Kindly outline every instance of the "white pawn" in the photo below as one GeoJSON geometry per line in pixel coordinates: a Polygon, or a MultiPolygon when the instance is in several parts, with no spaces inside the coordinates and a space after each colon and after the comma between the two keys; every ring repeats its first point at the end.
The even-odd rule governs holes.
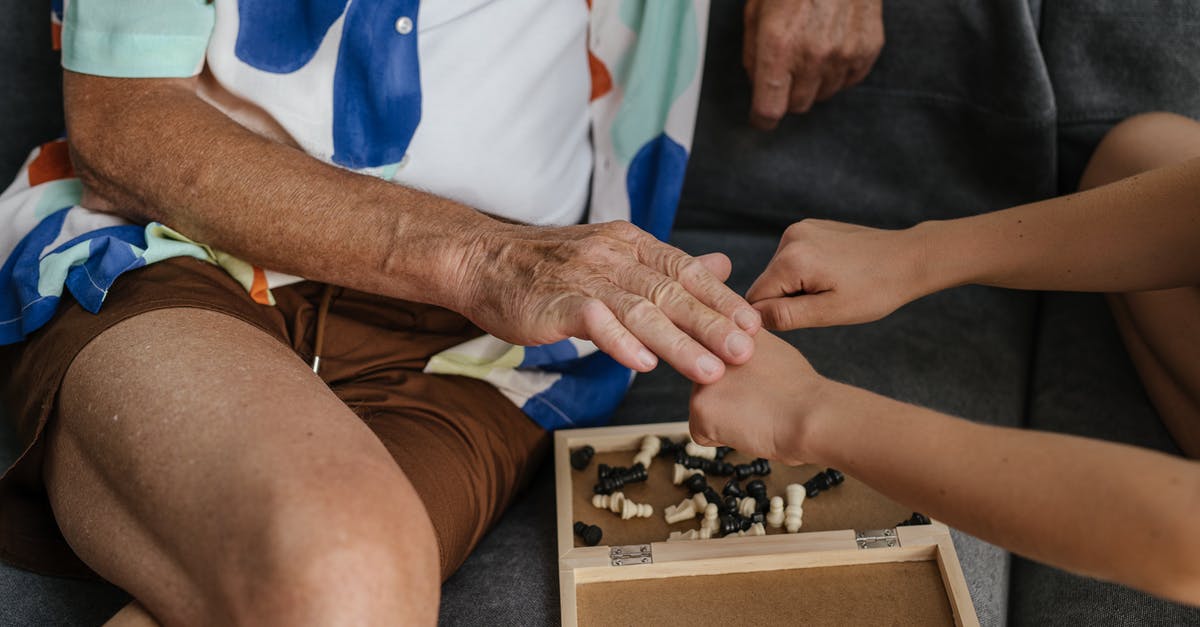
{"type": "Polygon", "coordinates": [[[787,498],[787,506],[784,513],[785,517],[785,526],[788,533],[794,533],[798,532],[802,525],[802,504],[805,497],[805,488],[799,484],[789,484],[785,490],[787,498]]]}
{"type": "Polygon", "coordinates": [[[754,523],[751,527],[748,535],[757,536],[761,536],[766,535],[765,529],[762,523],[754,523]]]}
{"type": "Polygon", "coordinates": [[[622,508],[620,513],[623,520],[627,520],[634,517],[647,518],[653,515],[653,507],[648,504],[637,504],[625,498],[622,503],[622,508]]]}
{"type": "Polygon", "coordinates": [[[610,495],[602,495],[598,494],[593,496],[592,503],[594,507],[601,509],[608,509],[615,513],[620,513],[623,503],[626,499],[622,492],[618,491],[610,495]]]}
{"type": "Polygon", "coordinates": [[[696,512],[694,502],[690,499],[684,499],[679,505],[669,506],[664,510],[665,519],[668,524],[672,524],[695,518],[696,512]]]}
{"type": "Polygon", "coordinates": [[[710,535],[715,533],[719,529],[718,514],[718,506],[714,503],[708,503],[705,509],[704,518],[701,524],[702,533],[706,530],[710,535]]]}
{"type": "Polygon", "coordinates": [[[757,508],[757,501],[752,497],[744,497],[739,501],[738,510],[741,515],[748,518],[753,515],[757,508]]]}
{"type": "Polygon", "coordinates": [[[707,540],[712,538],[712,531],[708,527],[702,526],[699,530],[699,539],[707,540]]]}
{"type": "Polygon", "coordinates": [[[690,498],[694,506],[694,512],[698,515],[702,515],[706,509],[708,504],[707,498],[705,497],[703,493],[697,493],[690,498]]]}
{"type": "Polygon", "coordinates": [[[673,483],[676,485],[680,485],[694,474],[705,475],[700,469],[691,469],[677,463],[674,466],[673,483]]]}
{"type": "Polygon", "coordinates": [[[770,499],[770,509],[766,517],[767,523],[773,528],[777,529],[783,526],[785,517],[784,510],[784,499],[779,496],[775,496],[770,499]]]}
{"type": "Polygon", "coordinates": [[[700,445],[690,440],[685,444],[685,451],[688,455],[705,459],[714,460],[716,456],[716,447],[708,447],[700,445]]]}
{"type": "Polygon", "coordinates": [[[652,459],[661,451],[661,441],[657,436],[647,435],[643,440],[641,444],[641,450],[633,457],[633,464],[641,463],[648,471],[652,463],[652,459]]]}

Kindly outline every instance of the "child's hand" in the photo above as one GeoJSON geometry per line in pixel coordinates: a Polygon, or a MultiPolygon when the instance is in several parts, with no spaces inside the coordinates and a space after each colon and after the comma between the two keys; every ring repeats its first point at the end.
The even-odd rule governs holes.
{"type": "Polygon", "coordinates": [[[897,231],[877,229],[830,221],[810,219],[795,223],[785,231],[776,254],[764,272],[749,290],[747,300],[763,314],[764,327],[779,330],[871,322],[884,317],[903,305],[932,291],[923,285],[926,277],[922,240],[914,229],[897,231]]]}
{"type": "Polygon", "coordinates": [[[803,355],[788,343],[768,332],[761,331],[755,335],[755,356],[746,364],[728,367],[725,376],[717,383],[694,386],[690,408],[690,429],[694,440],[703,445],[727,445],[747,454],[780,461],[792,465],[821,461],[809,456],[807,437],[815,421],[825,413],[818,410],[827,396],[828,380],[816,373],[803,355]]]}

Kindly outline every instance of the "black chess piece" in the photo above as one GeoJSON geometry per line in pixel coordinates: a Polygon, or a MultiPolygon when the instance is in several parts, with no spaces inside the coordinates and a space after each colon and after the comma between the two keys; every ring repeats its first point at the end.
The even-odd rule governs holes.
{"type": "Polygon", "coordinates": [[[698,473],[690,476],[683,483],[684,487],[688,490],[689,495],[694,495],[704,491],[708,486],[707,482],[704,475],[698,473]]]}
{"type": "Polygon", "coordinates": [[[585,445],[572,452],[570,456],[570,465],[576,470],[582,471],[588,466],[593,457],[595,452],[593,447],[589,445],[585,445]]]}
{"type": "Polygon", "coordinates": [[[707,503],[716,504],[719,508],[723,508],[722,500],[719,494],[710,486],[708,486],[702,491],[707,503]]]}
{"type": "Polygon", "coordinates": [[[740,499],[745,496],[745,493],[738,482],[737,478],[732,478],[727,482],[723,488],[722,493],[725,496],[732,496],[740,499]]]}
{"type": "Polygon", "coordinates": [[[725,457],[727,455],[734,450],[732,447],[724,446],[717,446],[715,453],[715,460],[723,460],[725,457]]]}
{"type": "Polygon", "coordinates": [[[831,486],[839,485],[844,482],[845,478],[843,473],[833,468],[827,468],[825,472],[830,481],[831,486]]]}
{"type": "Polygon", "coordinates": [[[769,499],[767,495],[767,491],[764,481],[755,479],[747,483],[745,487],[745,491],[747,495],[755,499],[757,506],[761,508],[764,504],[769,504],[769,499]]]}
{"type": "Polygon", "coordinates": [[[580,521],[574,522],[574,530],[576,534],[582,538],[587,546],[594,546],[598,544],[602,537],[602,529],[595,525],[588,525],[580,521]]]}

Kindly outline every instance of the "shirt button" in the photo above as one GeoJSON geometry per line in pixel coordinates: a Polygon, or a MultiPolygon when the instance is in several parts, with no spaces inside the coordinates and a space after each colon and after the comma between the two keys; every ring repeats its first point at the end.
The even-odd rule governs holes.
{"type": "Polygon", "coordinates": [[[413,26],[413,21],[408,16],[402,16],[395,21],[395,29],[399,34],[404,35],[411,33],[413,26]]]}

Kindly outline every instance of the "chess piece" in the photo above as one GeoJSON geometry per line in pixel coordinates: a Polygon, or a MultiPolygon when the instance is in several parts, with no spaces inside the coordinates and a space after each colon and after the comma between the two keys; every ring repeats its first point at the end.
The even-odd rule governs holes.
{"type": "Polygon", "coordinates": [[[660,439],[656,436],[647,435],[642,441],[640,450],[633,458],[634,465],[641,464],[646,470],[651,466],[653,458],[660,452],[662,444],[660,439]]]}
{"type": "Polygon", "coordinates": [[[745,496],[745,492],[742,489],[736,478],[732,478],[726,483],[722,491],[722,495],[736,497],[740,499],[745,496]]]}
{"type": "Polygon", "coordinates": [[[827,468],[825,472],[830,481],[831,486],[839,485],[844,482],[844,474],[837,470],[832,468],[827,468]]]}
{"type": "Polygon", "coordinates": [[[690,494],[696,494],[704,491],[708,486],[707,482],[702,471],[693,470],[691,475],[683,480],[683,484],[690,494]]]}
{"type": "Polygon", "coordinates": [[[671,533],[667,540],[668,542],[675,541],[686,541],[695,540],[701,538],[700,534],[696,528],[685,532],[675,531],[671,533]]]}
{"type": "Polygon", "coordinates": [[[690,498],[683,500],[680,504],[673,506],[669,506],[664,510],[665,519],[668,524],[672,524],[695,518],[696,514],[695,505],[690,498]]]}
{"type": "Polygon", "coordinates": [[[680,464],[676,463],[673,467],[673,476],[672,481],[674,485],[679,485],[692,476],[701,472],[703,472],[695,469],[690,469],[680,464]]]}
{"type": "Polygon", "coordinates": [[[602,531],[597,525],[589,525],[578,520],[574,525],[575,534],[581,537],[587,546],[594,546],[598,544],[602,537],[602,531]]]}
{"type": "Polygon", "coordinates": [[[925,525],[931,524],[930,518],[918,512],[913,512],[912,516],[908,519],[900,522],[895,526],[902,526],[925,525]]]}
{"type": "Polygon", "coordinates": [[[770,499],[770,510],[766,517],[767,523],[773,528],[779,529],[783,525],[785,516],[784,513],[784,501],[782,497],[776,496],[770,499]]]}
{"type": "Polygon", "coordinates": [[[610,468],[605,465],[601,464],[598,471],[603,473],[599,481],[593,488],[594,493],[603,495],[610,494],[629,483],[646,481],[648,476],[644,465],[637,463],[630,468],[610,468]]]}
{"type": "Polygon", "coordinates": [[[718,515],[718,509],[716,503],[709,503],[704,510],[704,517],[701,523],[701,533],[703,534],[707,531],[710,536],[716,532],[719,526],[718,515]]]}
{"type": "Polygon", "coordinates": [[[805,487],[798,484],[789,484],[785,490],[787,498],[787,506],[784,511],[784,522],[787,533],[797,533],[802,525],[802,514],[803,516],[802,504],[806,494],[805,487]]]}
{"type": "Polygon", "coordinates": [[[745,489],[746,494],[758,501],[768,501],[767,490],[764,481],[756,479],[746,484],[745,489]]]}
{"type": "Polygon", "coordinates": [[[653,515],[653,507],[648,504],[637,504],[625,498],[621,505],[621,510],[620,515],[623,520],[627,520],[634,517],[647,518],[653,515]]]}
{"type": "Polygon", "coordinates": [[[582,471],[588,466],[595,453],[594,448],[589,445],[585,445],[577,449],[570,454],[570,464],[575,470],[582,471]]]}
{"type": "Polygon", "coordinates": [[[702,493],[708,504],[714,504],[719,508],[723,507],[721,495],[718,495],[714,489],[710,487],[706,487],[702,493]]]}
{"type": "Polygon", "coordinates": [[[743,517],[750,517],[755,513],[757,506],[757,501],[752,497],[747,496],[742,498],[739,502],[738,511],[743,517]]]}
{"type": "Polygon", "coordinates": [[[723,498],[720,504],[719,510],[720,510],[722,514],[729,514],[736,513],[738,509],[738,497],[730,495],[723,498]]]}
{"type": "Polygon", "coordinates": [[[699,539],[703,539],[706,540],[712,538],[712,531],[707,527],[702,526],[699,530],[699,539]]]}
{"type": "Polygon", "coordinates": [[[660,446],[659,451],[657,456],[669,458],[674,456],[678,450],[681,450],[683,446],[682,442],[677,443],[668,438],[659,436],[660,446]]]}
{"type": "MultiPolygon", "coordinates": [[[[606,464],[598,464],[597,471],[597,478],[601,480],[606,478],[613,474],[614,469],[606,464]]],[[[619,468],[615,470],[623,470],[619,468]]]]}
{"type": "Polygon", "coordinates": [[[625,500],[624,492],[617,492],[611,495],[605,495],[597,494],[593,496],[592,501],[593,506],[600,509],[608,509],[615,513],[620,513],[622,504],[625,500]]]}
{"type": "Polygon", "coordinates": [[[691,500],[694,507],[694,511],[699,514],[704,512],[709,502],[703,492],[692,495],[691,500]]]}
{"type": "Polygon", "coordinates": [[[709,460],[715,460],[717,451],[716,447],[710,447],[702,446],[692,441],[688,441],[684,449],[687,454],[688,455],[709,460]]]}
{"type": "Polygon", "coordinates": [[[748,535],[761,536],[766,535],[766,532],[762,522],[754,522],[751,526],[748,535]]]}
{"type": "Polygon", "coordinates": [[[715,452],[715,460],[723,460],[726,455],[734,450],[732,447],[724,446],[717,446],[715,452]]]}

